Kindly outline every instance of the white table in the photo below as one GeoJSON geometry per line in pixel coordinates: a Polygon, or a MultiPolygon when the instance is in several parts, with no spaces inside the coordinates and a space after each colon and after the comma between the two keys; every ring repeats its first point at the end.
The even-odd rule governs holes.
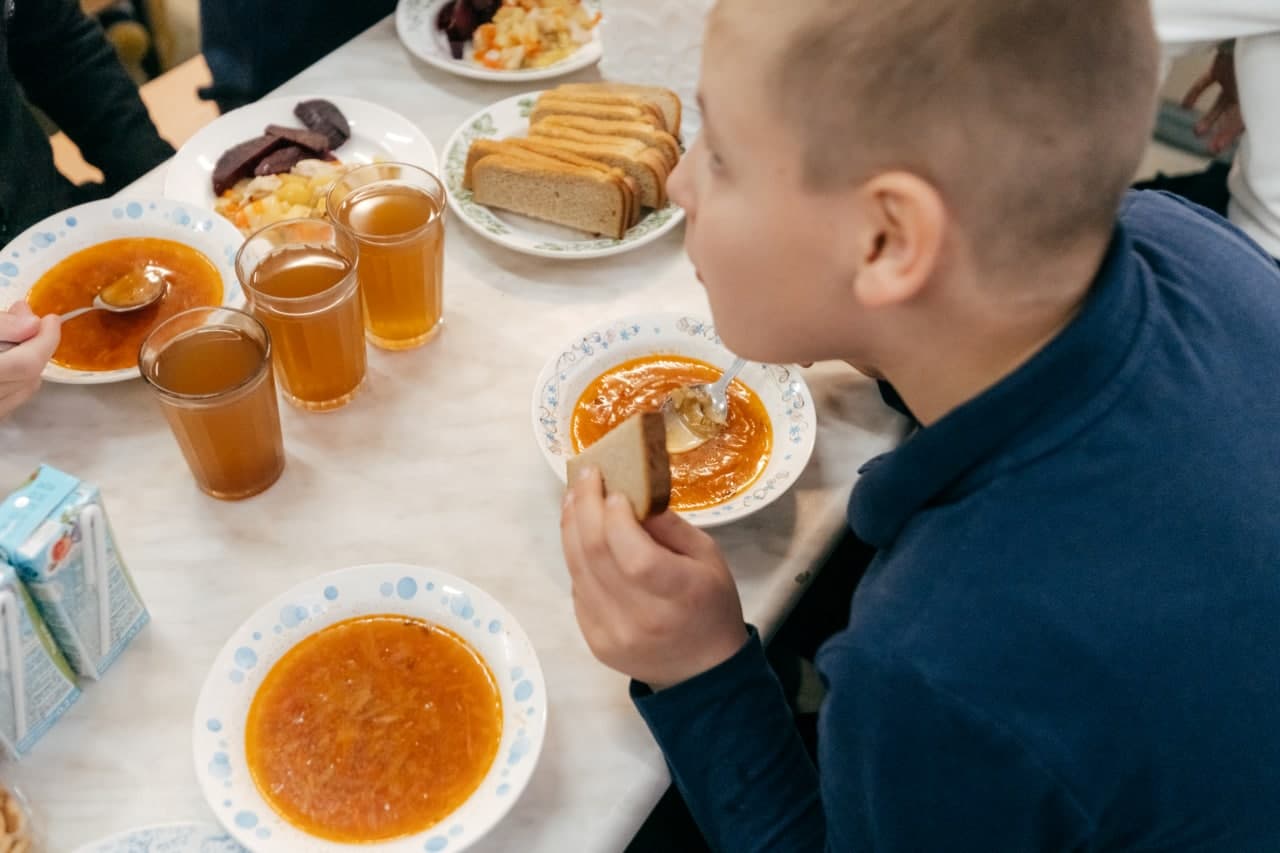
{"type": "MultiPolygon", "coordinates": [[[[88,685],[83,697],[21,764],[0,770],[25,790],[45,823],[52,852],[63,853],[109,833],[157,822],[210,819],[193,771],[190,741],[192,709],[209,665],[228,634],[267,598],[322,571],[368,562],[395,561],[438,566],[469,579],[499,597],[525,627],[540,654],[550,692],[548,737],[533,781],[512,812],[479,849],[537,851],[618,851],[625,847],[669,782],[660,754],[628,699],[625,679],[594,661],[576,627],[558,539],[559,485],[534,445],[530,423],[532,384],[544,360],[581,329],[602,319],[650,310],[708,311],[677,233],[632,254],[600,261],[559,262],[527,258],[493,246],[452,221],[446,256],[446,330],[422,350],[397,355],[371,350],[369,384],[353,404],[334,414],[306,414],[281,405],[289,463],[281,480],[262,496],[240,503],[218,503],[197,491],[162,417],[141,381],[102,387],[46,386],[35,400],[0,427],[0,484],[14,484],[43,461],[99,484],[119,542],[154,619],[102,682],[88,685]]],[[[767,632],[778,624],[843,523],[846,500],[860,463],[897,443],[903,423],[880,403],[874,385],[840,365],[808,371],[820,419],[816,453],[805,475],[786,497],[752,519],[716,533],[737,576],[748,618],[767,632]]],[[[351,95],[384,104],[419,124],[439,150],[455,127],[478,108],[514,93],[509,88],[455,79],[415,61],[402,48],[388,19],[304,72],[281,92],[351,95]]],[[[158,191],[157,175],[141,183],[158,191]]]]}

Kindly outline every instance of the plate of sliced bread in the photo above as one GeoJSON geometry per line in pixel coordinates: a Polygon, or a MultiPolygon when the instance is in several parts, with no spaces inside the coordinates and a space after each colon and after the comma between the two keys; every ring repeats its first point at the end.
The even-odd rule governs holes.
{"type": "Polygon", "coordinates": [[[554,258],[593,258],[617,254],[646,245],[679,226],[685,215],[667,196],[666,183],[684,151],[679,139],[682,108],[678,95],[665,88],[614,83],[579,83],[505,99],[475,114],[458,129],[446,145],[444,175],[451,206],[462,221],[486,238],[522,253],[554,258]]]}

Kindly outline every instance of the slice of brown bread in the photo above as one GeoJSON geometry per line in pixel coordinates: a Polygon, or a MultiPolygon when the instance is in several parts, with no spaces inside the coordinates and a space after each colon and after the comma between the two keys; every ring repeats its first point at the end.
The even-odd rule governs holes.
{"type": "Polygon", "coordinates": [[[563,97],[553,97],[548,93],[539,98],[529,118],[531,125],[550,115],[575,115],[606,120],[643,121],[658,129],[667,130],[665,122],[659,111],[650,105],[648,109],[626,104],[606,104],[563,97]]]}
{"type": "Polygon", "coordinates": [[[601,138],[618,137],[634,139],[641,142],[660,153],[667,165],[669,171],[674,170],[679,161],[680,154],[678,142],[671,134],[656,129],[644,122],[631,122],[609,121],[576,116],[549,116],[531,127],[531,133],[584,141],[598,142],[601,138]],[[552,132],[553,128],[560,133],[552,132]]]}
{"type": "Polygon", "coordinates": [[[472,189],[472,178],[475,164],[485,157],[495,154],[501,154],[523,158],[533,163],[548,166],[563,164],[587,168],[609,176],[621,185],[627,197],[627,209],[626,223],[628,228],[638,222],[641,211],[636,184],[620,170],[591,159],[559,151],[536,152],[518,144],[514,144],[513,140],[477,139],[472,144],[468,152],[468,157],[464,172],[463,185],[464,189],[472,189]]]}
{"type": "Polygon", "coordinates": [[[512,148],[550,158],[573,165],[598,170],[617,178],[625,187],[631,203],[631,211],[630,224],[634,225],[640,219],[642,210],[639,184],[623,170],[610,165],[596,158],[589,157],[563,148],[547,145],[541,140],[536,140],[525,137],[513,137],[505,140],[512,148]]]}
{"type": "Polygon", "coordinates": [[[573,483],[583,469],[593,465],[601,471],[607,494],[623,494],[631,503],[637,519],[642,520],[665,511],[670,501],[671,480],[663,415],[659,411],[635,415],[620,424],[591,446],[567,461],[568,482],[573,483]]]}
{"type": "Polygon", "coordinates": [[[659,154],[638,141],[629,139],[614,139],[607,143],[593,144],[541,136],[530,136],[526,143],[564,151],[592,159],[621,170],[636,181],[641,204],[646,207],[658,209],[665,207],[667,200],[665,183],[668,175],[665,163],[659,154]]]}
{"type": "Polygon", "coordinates": [[[494,154],[481,158],[475,163],[472,176],[472,191],[476,203],[506,210],[620,240],[629,226],[629,203],[623,186],[611,176],[592,169],[565,164],[548,164],[532,161],[528,158],[503,154],[494,154]]]}
{"type": "Polygon", "coordinates": [[[560,85],[554,92],[569,95],[599,93],[639,97],[652,104],[662,112],[667,131],[679,139],[682,121],[682,104],[679,95],[672,90],[660,87],[622,83],[600,82],[602,83],[577,83],[560,85]]]}

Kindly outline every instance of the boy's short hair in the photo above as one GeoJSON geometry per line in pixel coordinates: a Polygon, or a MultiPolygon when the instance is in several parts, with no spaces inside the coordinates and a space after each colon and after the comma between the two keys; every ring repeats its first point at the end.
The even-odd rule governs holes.
{"type": "Polygon", "coordinates": [[[903,168],[930,180],[976,242],[978,258],[1012,260],[1028,251],[1049,252],[1067,247],[1085,235],[1111,230],[1121,196],[1133,178],[1154,124],[1158,52],[1148,0],[792,0],[780,14],[800,16],[770,78],[782,116],[801,130],[806,150],[805,176],[814,188],[846,186],[888,169],[903,168]]]}

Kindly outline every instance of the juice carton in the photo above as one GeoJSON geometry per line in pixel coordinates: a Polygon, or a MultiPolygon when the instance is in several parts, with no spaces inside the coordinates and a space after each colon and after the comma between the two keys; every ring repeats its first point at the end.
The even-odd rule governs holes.
{"type": "Polygon", "coordinates": [[[0,753],[15,760],[25,755],[35,743],[74,702],[80,694],[69,666],[12,567],[0,562],[0,753]]]}
{"type": "Polygon", "coordinates": [[[15,567],[75,673],[98,680],[150,617],[117,550],[97,487],[48,466],[42,466],[28,483],[0,504],[0,557],[15,567]]]}

